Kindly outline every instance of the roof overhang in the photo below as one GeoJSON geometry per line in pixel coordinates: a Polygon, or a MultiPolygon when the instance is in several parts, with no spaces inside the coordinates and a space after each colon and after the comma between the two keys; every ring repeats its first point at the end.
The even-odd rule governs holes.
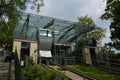
{"type": "Polygon", "coordinates": [[[38,42],[35,40],[31,40],[19,39],[14,39],[14,41],[25,42],[29,42],[34,43],[38,42]]]}

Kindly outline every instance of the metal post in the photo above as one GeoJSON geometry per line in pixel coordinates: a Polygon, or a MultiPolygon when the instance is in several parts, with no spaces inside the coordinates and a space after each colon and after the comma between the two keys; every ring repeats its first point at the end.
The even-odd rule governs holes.
{"type": "MultiPolygon", "coordinates": [[[[54,40],[54,28],[51,28],[52,30],[51,29],[52,33],[52,39],[53,43],[52,41],[53,45],[53,51],[55,55],[56,53],[56,48],[54,40]]],[[[55,56],[54,54],[53,62],[54,61],[56,61],[55,56]]]]}
{"type": "Polygon", "coordinates": [[[61,66],[61,50],[60,46],[59,46],[60,58],[60,68],[61,66]]]}
{"type": "Polygon", "coordinates": [[[61,47],[59,45],[60,57],[60,70],[62,73],[62,60],[61,51],[61,47]]]}
{"type": "Polygon", "coordinates": [[[25,64],[26,69],[28,66],[28,60],[30,52],[31,51],[28,51],[30,48],[30,44],[27,43],[26,46],[26,53],[25,57],[26,55],[25,64]],[[29,54],[27,53],[29,52],[29,54]]]}
{"type": "Polygon", "coordinates": [[[39,38],[40,40],[39,34],[39,30],[36,26],[36,34],[37,46],[37,54],[38,52],[37,56],[38,54],[37,59],[38,57],[37,61],[38,59],[38,64],[41,64],[40,56],[39,49],[39,38]]]}

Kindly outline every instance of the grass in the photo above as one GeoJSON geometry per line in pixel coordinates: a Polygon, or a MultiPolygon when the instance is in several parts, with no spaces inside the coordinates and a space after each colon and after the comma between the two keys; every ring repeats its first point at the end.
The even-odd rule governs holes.
{"type": "Polygon", "coordinates": [[[120,80],[120,75],[110,73],[96,69],[92,67],[88,66],[75,65],[73,66],[66,66],[69,68],[76,71],[81,72],[85,74],[96,78],[100,80],[120,80]]]}

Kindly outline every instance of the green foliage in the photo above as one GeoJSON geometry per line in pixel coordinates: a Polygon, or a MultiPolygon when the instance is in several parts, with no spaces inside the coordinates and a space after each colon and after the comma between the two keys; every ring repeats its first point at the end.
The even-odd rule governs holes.
{"type": "MultiPolygon", "coordinates": [[[[105,37],[105,33],[104,35],[105,29],[98,27],[100,28],[98,28],[91,17],[86,16],[88,15],[85,16],[80,17],[78,18],[79,22],[78,20],[79,23],[92,26],[94,29],[92,31],[85,33],[80,36],[78,36],[78,39],[77,37],[76,42],[75,49],[80,49],[80,47],[85,46],[96,46],[97,43],[99,45],[100,44],[103,37],[105,37]]],[[[75,29],[76,32],[78,29],[75,29]]],[[[83,27],[85,27],[84,25],[83,27]]]]}
{"type": "Polygon", "coordinates": [[[24,8],[25,10],[25,6],[24,3],[21,2],[21,0],[18,1],[14,0],[10,0],[9,2],[5,2],[8,0],[1,0],[0,3],[0,40],[1,44],[0,42],[1,47],[7,48],[5,47],[10,47],[11,44],[12,46],[13,32],[14,26],[17,24],[18,18],[20,15],[19,10],[18,12],[17,8],[22,9],[24,8]]]}
{"type": "Polygon", "coordinates": [[[84,16],[78,17],[78,22],[82,24],[86,24],[92,26],[96,26],[96,25],[90,16],[89,18],[87,14],[86,16],[84,16]]]}
{"type": "Polygon", "coordinates": [[[66,27],[66,28],[63,29],[64,33],[62,36],[61,35],[59,39],[58,39],[59,41],[63,39],[64,40],[69,43],[75,43],[74,47],[76,47],[73,49],[78,50],[82,47],[85,46],[93,46],[93,41],[96,42],[96,39],[98,43],[100,43],[102,38],[105,37],[105,33],[104,35],[105,29],[96,27],[96,26],[92,18],[87,16],[88,15],[80,17],[78,19],[79,21],[78,22],[66,27]]]}
{"type": "Polygon", "coordinates": [[[46,67],[42,67],[44,66],[34,64],[33,58],[31,56],[28,60],[28,66],[29,67],[25,68],[22,69],[23,75],[24,80],[53,80],[51,79],[57,76],[62,77],[62,80],[68,80],[63,73],[60,73],[62,72],[52,70],[46,67]]]}
{"type": "Polygon", "coordinates": [[[6,50],[4,51],[5,53],[3,54],[7,55],[11,54],[11,51],[6,50]]]}
{"type": "Polygon", "coordinates": [[[120,6],[120,0],[106,0],[106,5],[107,3],[106,7],[105,12],[101,17],[101,19],[110,20],[111,24],[110,23],[110,28],[111,36],[110,37],[112,41],[111,44],[111,46],[115,47],[116,49],[120,49],[120,35],[119,37],[120,33],[119,30],[120,32],[120,8],[119,10],[120,6]]]}
{"type": "Polygon", "coordinates": [[[43,0],[33,0],[32,3],[31,9],[36,11],[39,12],[40,12],[40,7],[44,6],[44,4],[43,0]]]}
{"type": "Polygon", "coordinates": [[[32,57],[29,57],[28,60],[28,66],[30,66],[35,65],[35,64],[32,57]]]}
{"type": "Polygon", "coordinates": [[[55,77],[58,76],[62,77],[62,80],[69,80],[64,76],[65,75],[61,73],[61,72],[49,70],[49,68],[45,68],[39,65],[34,65],[32,66],[32,65],[27,68],[23,69],[23,72],[24,80],[50,80],[55,77]]]}
{"type": "Polygon", "coordinates": [[[100,52],[103,53],[110,53],[114,54],[114,50],[113,52],[109,46],[105,44],[104,46],[100,48],[100,52]]]}
{"type": "Polygon", "coordinates": [[[90,32],[87,33],[82,35],[82,39],[83,38],[85,42],[89,43],[89,41],[93,42],[91,41],[94,37],[95,41],[96,39],[98,43],[100,43],[102,38],[105,37],[105,33],[104,35],[105,29],[96,27],[96,25],[94,21],[90,16],[89,18],[86,14],[86,16],[83,16],[78,18],[79,22],[79,23],[84,24],[85,24],[95,27],[95,29],[90,32]]]}
{"type": "Polygon", "coordinates": [[[120,78],[120,76],[119,75],[110,73],[96,69],[92,67],[86,66],[76,65],[74,66],[66,66],[69,68],[75,70],[79,72],[81,72],[85,74],[96,78],[100,80],[119,80],[120,78]]]}
{"type": "Polygon", "coordinates": [[[108,45],[104,45],[104,46],[100,48],[100,53],[107,53],[110,58],[114,56],[115,56],[115,51],[112,50],[108,45]]]}
{"type": "MultiPolygon", "coordinates": [[[[17,25],[19,18],[20,20],[21,11],[26,9],[26,5],[24,5],[28,2],[25,0],[0,0],[0,47],[2,47],[6,49],[10,49],[10,46],[12,49],[13,34],[13,30],[14,32],[15,25],[17,25]]],[[[29,0],[32,1],[32,7],[35,7],[31,9],[38,11],[36,12],[39,12],[41,6],[43,6],[43,0],[29,0]]]]}

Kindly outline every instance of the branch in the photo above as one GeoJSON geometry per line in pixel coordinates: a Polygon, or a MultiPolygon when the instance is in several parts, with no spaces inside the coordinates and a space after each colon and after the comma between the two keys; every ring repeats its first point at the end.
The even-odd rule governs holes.
{"type": "MultiPolygon", "coordinates": [[[[15,0],[11,0],[8,4],[0,6],[1,10],[0,12],[0,16],[2,16],[9,7],[9,5],[11,5],[14,1],[15,0]],[[6,8],[3,10],[1,9],[6,8]]],[[[4,0],[2,0],[3,5],[5,3],[4,0]]]]}

